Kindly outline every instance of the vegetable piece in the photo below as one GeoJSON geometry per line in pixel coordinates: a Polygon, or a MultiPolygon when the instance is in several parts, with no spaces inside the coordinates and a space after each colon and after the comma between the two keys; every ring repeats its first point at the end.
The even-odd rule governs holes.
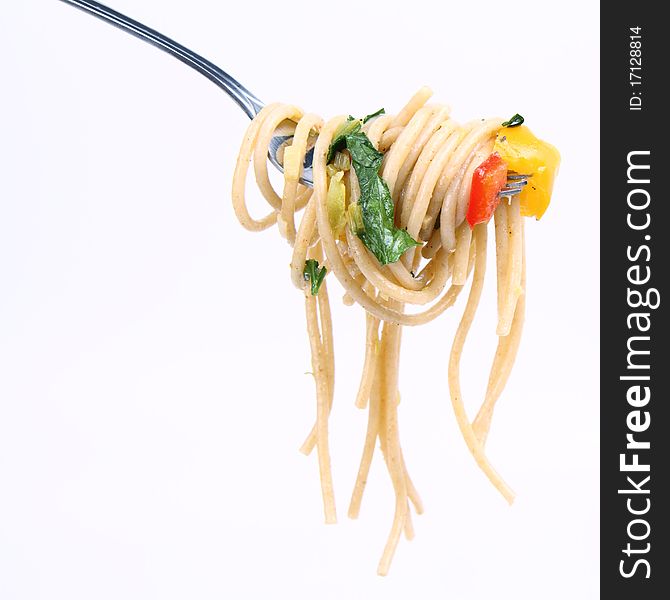
{"type": "Polygon", "coordinates": [[[320,287],[326,275],[326,266],[319,268],[319,262],[313,259],[308,259],[305,263],[303,274],[305,281],[311,282],[311,295],[317,295],[320,287]]]}
{"type": "Polygon", "coordinates": [[[501,124],[503,127],[507,127],[511,128],[519,126],[524,123],[524,117],[517,113],[516,114],[507,121],[506,121],[501,124]]]}
{"type": "Polygon", "coordinates": [[[507,164],[495,151],[473,171],[469,203],[466,218],[471,228],[480,223],[485,223],[489,221],[500,201],[499,192],[505,186],[507,179],[507,164]]]}
{"type": "Polygon", "coordinates": [[[327,195],[327,209],[329,221],[334,236],[338,238],[343,231],[346,222],[345,213],[345,185],[343,179],[344,171],[337,171],[330,179],[327,195]]]}
{"type": "Polygon", "coordinates": [[[512,128],[505,128],[499,132],[493,148],[507,164],[509,170],[517,173],[530,175],[528,182],[519,195],[522,215],[541,218],[549,205],[555,177],[558,171],[560,160],[560,154],[554,146],[535,137],[527,126],[523,125],[512,128]]]}
{"type": "Polygon", "coordinates": [[[328,164],[326,167],[326,171],[327,175],[329,178],[335,176],[339,170],[332,164],[328,164]]]}
{"type": "Polygon", "coordinates": [[[362,119],[355,119],[353,116],[349,115],[346,121],[336,130],[327,155],[327,163],[331,163],[336,153],[346,147],[345,139],[347,135],[353,134],[359,132],[363,124],[385,113],[385,109],[382,108],[377,111],[368,115],[362,119]]]}
{"type": "Polygon", "coordinates": [[[382,108],[377,111],[368,115],[362,119],[362,123],[364,124],[368,122],[368,121],[381,115],[385,114],[385,110],[386,109],[382,108]]]}
{"type": "Polygon", "coordinates": [[[361,232],[363,232],[365,227],[364,225],[361,208],[358,203],[353,203],[348,206],[347,212],[347,218],[350,229],[357,235],[361,232]]]}
{"type": "Polygon", "coordinates": [[[326,163],[331,163],[335,156],[336,152],[343,150],[346,146],[346,136],[352,134],[359,132],[361,128],[361,121],[355,118],[350,115],[348,118],[336,131],[329,147],[326,163]]]}
{"type": "Polygon", "coordinates": [[[336,170],[341,171],[346,171],[350,169],[351,165],[349,154],[345,152],[337,152],[334,157],[332,165],[336,170]]]}
{"type": "Polygon", "coordinates": [[[407,249],[419,245],[406,231],[396,227],[394,223],[394,205],[388,186],[379,175],[383,155],[374,148],[367,135],[360,131],[360,120],[359,127],[350,128],[349,132],[340,137],[336,136],[328,152],[328,156],[334,156],[333,148],[334,144],[343,144],[350,153],[353,166],[358,180],[361,193],[359,200],[364,228],[355,232],[365,245],[375,256],[382,265],[396,262],[407,249]]]}

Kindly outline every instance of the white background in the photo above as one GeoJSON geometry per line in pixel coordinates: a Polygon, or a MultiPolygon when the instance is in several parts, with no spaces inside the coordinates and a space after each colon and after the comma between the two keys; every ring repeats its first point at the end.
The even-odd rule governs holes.
{"type": "MultiPolygon", "coordinates": [[[[528,312],[523,342],[511,380],[501,399],[487,448],[490,458],[519,495],[510,509],[475,466],[455,425],[446,388],[446,362],[462,302],[436,322],[404,333],[401,375],[400,427],[407,463],[427,510],[415,520],[416,540],[401,543],[387,579],[374,574],[392,518],[393,492],[381,458],[376,456],[359,521],[347,520],[346,510],[363,443],[366,415],[352,406],[364,348],[363,311],[341,305],[339,286],[331,282],[336,331],[336,398],[331,420],[332,452],[339,525],[323,526],[316,460],[296,451],[312,424],[315,408],[301,295],[288,282],[289,249],[274,230],[252,235],[237,224],[230,203],[231,172],[247,119],[218,88],[172,58],[58,1],[3,2],[0,35],[0,593],[1,599],[280,599],[595,599],[598,594],[598,4],[594,2],[352,2],[249,2],[110,0],[115,7],[184,43],[228,70],[265,100],[291,102],[326,116],[398,110],[420,85],[428,84],[459,120],[521,112],[534,132],[560,148],[563,162],[552,205],[541,222],[527,222],[528,312]]],[[[470,411],[476,411],[494,348],[495,285],[492,270],[463,362],[463,384],[470,411]]]]}

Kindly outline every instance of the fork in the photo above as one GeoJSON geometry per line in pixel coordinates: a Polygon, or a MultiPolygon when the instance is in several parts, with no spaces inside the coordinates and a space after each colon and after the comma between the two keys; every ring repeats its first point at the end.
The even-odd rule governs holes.
{"type": "Polygon", "coordinates": [[[502,198],[507,198],[511,200],[511,197],[520,194],[524,187],[528,184],[528,179],[533,176],[530,174],[519,174],[513,171],[508,172],[506,185],[502,188],[498,194],[502,198]]]}
{"type": "MultiPolygon", "coordinates": [[[[209,79],[229,95],[250,119],[254,118],[265,105],[262,101],[234,78],[215,64],[164,35],[98,2],[91,0],[60,0],[96,17],[148,43],[173,56],[209,79]]],[[[268,158],[271,164],[283,173],[283,150],[294,134],[296,123],[290,120],[284,120],[276,129],[269,145],[268,158]]],[[[499,192],[499,196],[508,199],[520,193],[531,175],[510,173],[504,188],[499,192]]],[[[313,188],[313,165],[314,137],[305,158],[300,183],[313,188]]]]}
{"type": "MultiPolygon", "coordinates": [[[[265,105],[262,101],[234,78],[215,64],[164,35],[98,2],[91,0],[60,0],[96,17],[156,47],[173,56],[209,79],[224,91],[243,111],[252,120],[265,105]]],[[[284,120],[276,129],[269,145],[268,158],[271,164],[283,173],[283,151],[288,141],[293,138],[296,123],[290,120],[284,120]]],[[[312,169],[313,145],[305,157],[301,181],[306,186],[313,187],[313,174],[312,169]]]]}

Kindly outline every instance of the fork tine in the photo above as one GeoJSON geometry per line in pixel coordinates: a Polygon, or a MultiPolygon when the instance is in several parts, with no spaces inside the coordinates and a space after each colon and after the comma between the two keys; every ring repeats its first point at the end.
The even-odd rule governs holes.
{"type": "Polygon", "coordinates": [[[528,179],[532,175],[522,174],[513,172],[508,174],[506,185],[502,188],[498,194],[499,197],[504,198],[510,198],[519,194],[528,183],[528,179]]]}
{"type": "Polygon", "coordinates": [[[503,188],[497,195],[501,198],[509,198],[513,196],[517,195],[521,192],[522,188],[518,188],[510,189],[503,188]]]}
{"type": "Polygon", "coordinates": [[[524,180],[522,181],[515,182],[510,184],[510,183],[506,184],[503,189],[517,189],[521,190],[528,182],[524,180]]]}

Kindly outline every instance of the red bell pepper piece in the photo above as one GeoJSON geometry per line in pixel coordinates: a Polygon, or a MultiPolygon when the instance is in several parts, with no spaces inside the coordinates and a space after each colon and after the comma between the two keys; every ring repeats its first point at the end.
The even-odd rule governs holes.
{"type": "Polygon", "coordinates": [[[469,203],[466,218],[471,228],[480,223],[488,222],[500,201],[499,193],[506,183],[507,179],[507,164],[498,153],[494,152],[474,170],[473,175],[469,203]]]}

